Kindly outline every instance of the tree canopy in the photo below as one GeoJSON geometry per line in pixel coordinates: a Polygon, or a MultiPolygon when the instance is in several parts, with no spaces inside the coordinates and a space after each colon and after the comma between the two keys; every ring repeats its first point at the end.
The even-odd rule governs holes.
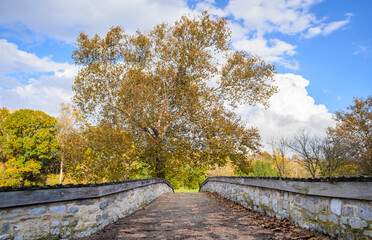
{"type": "Polygon", "coordinates": [[[369,96],[367,99],[359,98],[354,99],[354,104],[347,107],[348,112],[342,111],[336,112],[336,127],[328,129],[328,134],[331,142],[338,150],[339,156],[353,163],[356,166],[358,173],[372,175],[372,96],[369,96]]]}
{"type": "Polygon", "coordinates": [[[2,125],[2,137],[1,141],[3,145],[3,149],[6,155],[7,160],[6,165],[6,170],[1,173],[8,176],[15,181],[14,185],[21,184],[26,180],[39,172],[42,166],[45,161],[53,158],[58,150],[58,144],[55,137],[57,132],[56,123],[56,119],[43,112],[26,109],[22,109],[8,115],[2,125]]]}
{"type": "Polygon", "coordinates": [[[122,27],[113,27],[103,39],[97,35],[90,38],[84,33],[80,33],[77,42],[77,48],[72,55],[76,64],[81,66],[73,87],[75,94],[73,101],[86,119],[97,124],[107,124],[118,130],[130,134],[136,143],[136,156],[151,166],[153,176],[164,177],[182,166],[193,166],[224,165],[227,159],[234,161],[245,158],[248,153],[255,151],[260,147],[258,130],[252,127],[247,129],[246,124],[232,111],[240,104],[259,104],[268,105],[268,98],[276,92],[273,76],[274,66],[266,63],[261,59],[244,51],[235,51],[231,48],[230,31],[227,26],[227,19],[223,18],[214,19],[205,11],[202,15],[193,18],[184,16],[173,24],[160,24],[147,32],[138,31],[132,35],[126,35],[122,27]]]}

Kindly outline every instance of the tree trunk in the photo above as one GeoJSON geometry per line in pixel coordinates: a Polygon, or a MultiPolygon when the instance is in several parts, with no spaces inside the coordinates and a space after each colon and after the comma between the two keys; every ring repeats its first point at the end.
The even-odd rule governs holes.
{"type": "Polygon", "coordinates": [[[62,184],[63,176],[63,169],[64,161],[64,157],[62,156],[61,158],[60,171],[59,184],[62,184]]]}

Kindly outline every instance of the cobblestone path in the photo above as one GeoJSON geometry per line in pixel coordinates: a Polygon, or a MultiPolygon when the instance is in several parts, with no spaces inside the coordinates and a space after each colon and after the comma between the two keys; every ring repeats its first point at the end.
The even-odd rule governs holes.
{"type": "Polygon", "coordinates": [[[316,233],[294,227],[287,222],[280,221],[263,214],[247,210],[214,194],[204,193],[169,193],[161,196],[156,199],[146,207],[106,227],[101,231],[84,239],[90,240],[95,239],[207,239],[242,239],[246,240],[253,239],[330,239],[316,233]]]}

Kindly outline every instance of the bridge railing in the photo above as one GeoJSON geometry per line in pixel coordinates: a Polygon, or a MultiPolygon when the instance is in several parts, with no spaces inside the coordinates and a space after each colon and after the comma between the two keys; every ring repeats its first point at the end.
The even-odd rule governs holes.
{"type": "Polygon", "coordinates": [[[155,178],[148,179],[132,180],[120,182],[97,184],[65,185],[46,186],[40,187],[0,188],[0,239],[38,239],[42,238],[47,239],[73,239],[86,236],[98,231],[110,223],[128,215],[146,205],[157,197],[168,192],[173,192],[173,188],[170,183],[163,179],[155,178]]]}
{"type": "Polygon", "coordinates": [[[232,200],[247,208],[266,213],[279,219],[287,218],[294,223],[302,227],[318,231],[339,239],[368,239],[372,237],[372,177],[354,177],[332,178],[304,179],[282,178],[235,177],[212,177],[205,180],[200,187],[200,191],[216,192],[228,199],[232,200]]]}

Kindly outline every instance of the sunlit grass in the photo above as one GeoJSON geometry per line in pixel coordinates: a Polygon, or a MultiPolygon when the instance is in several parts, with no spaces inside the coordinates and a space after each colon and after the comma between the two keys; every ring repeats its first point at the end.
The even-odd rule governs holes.
{"type": "Polygon", "coordinates": [[[175,193],[186,193],[197,192],[200,190],[198,189],[192,189],[181,188],[177,189],[174,189],[175,193]]]}

